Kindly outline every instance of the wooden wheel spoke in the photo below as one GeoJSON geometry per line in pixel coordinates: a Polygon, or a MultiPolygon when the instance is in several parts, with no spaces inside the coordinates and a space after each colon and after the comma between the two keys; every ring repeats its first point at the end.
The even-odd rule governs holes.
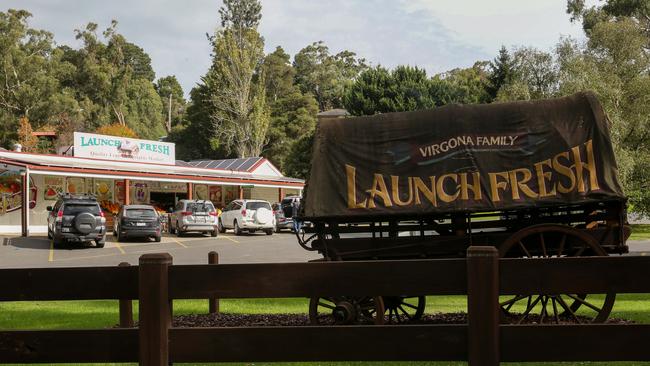
{"type": "Polygon", "coordinates": [[[564,248],[566,241],[567,235],[565,234],[563,234],[561,239],[560,242],[558,250],[558,257],[561,257],[564,250],[564,248]]]}
{"type": "Polygon", "coordinates": [[[398,309],[402,311],[401,312],[407,317],[407,319],[411,320],[411,315],[400,305],[398,305],[398,309]]]}
{"type": "Polygon", "coordinates": [[[403,302],[401,305],[417,310],[418,308],[417,306],[407,303],[403,302]]]}
{"type": "Polygon", "coordinates": [[[559,324],[559,317],[557,305],[555,297],[551,297],[553,310],[554,314],[554,317],[556,324],[559,324]]]}
{"type": "Polygon", "coordinates": [[[526,310],[522,315],[521,319],[519,319],[518,324],[521,324],[527,317],[535,306],[541,299],[542,296],[540,295],[528,306],[526,310]]]}
{"type": "Polygon", "coordinates": [[[542,323],[543,323],[547,315],[547,311],[546,308],[548,301],[548,296],[544,295],[542,297],[541,304],[542,308],[540,312],[540,318],[539,322],[542,323]]]}
{"type": "Polygon", "coordinates": [[[529,252],[525,246],[522,241],[519,241],[518,243],[521,248],[525,253],[528,258],[532,257],[531,256],[529,252]]]}
{"type": "Polygon", "coordinates": [[[566,303],[562,298],[560,294],[557,298],[558,301],[564,310],[569,313],[576,322],[580,324],[581,322],[579,318],[576,315],[566,303]]]}
{"type": "Polygon", "coordinates": [[[583,242],[582,245],[579,251],[574,254],[575,258],[576,257],[582,256],[582,255],[587,248],[587,247],[583,242]]]}
{"type": "Polygon", "coordinates": [[[540,244],[542,249],[543,257],[548,257],[546,247],[543,233],[540,232],[539,234],[540,238],[540,244]]]}
{"type": "Polygon", "coordinates": [[[586,301],[578,296],[573,295],[569,294],[565,294],[574,300],[588,307],[597,312],[600,312],[602,309],[586,301]]]}
{"type": "Polygon", "coordinates": [[[335,306],[327,304],[322,302],[318,302],[318,305],[329,309],[334,310],[335,308],[335,306]]]}
{"type": "Polygon", "coordinates": [[[526,295],[518,295],[510,299],[500,303],[500,304],[502,307],[507,305],[511,305],[507,308],[509,309],[514,303],[526,298],[526,295]]]}

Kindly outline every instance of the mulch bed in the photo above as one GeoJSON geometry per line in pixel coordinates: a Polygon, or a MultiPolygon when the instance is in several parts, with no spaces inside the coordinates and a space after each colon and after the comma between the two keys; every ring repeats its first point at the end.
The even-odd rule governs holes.
{"type": "MultiPolygon", "coordinates": [[[[308,315],[299,314],[234,314],[223,313],[219,314],[194,314],[173,316],[173,327],[250,327],[273,326],[310,326],[308,315]]],[[[467,313],[435,313],[433,314],[426,314],[418,321],[409,322],[408,324],[462,324],[467,323],[467,313]]],[[[607,321],[608,324],[631,324],[635,322],[623,319],[612,318],[607,321]]],[[[576,324],[574,320],[561,318],[559,324],[576,324]]],[[[538,319],[533,318],[525,320],[524,324],[536,324],[538,319]]],[[[588,318],[580,318],[581,322],[588,323],[588,318]]],[[[512,319],[508,323],[513,323],[512,319]]]]}

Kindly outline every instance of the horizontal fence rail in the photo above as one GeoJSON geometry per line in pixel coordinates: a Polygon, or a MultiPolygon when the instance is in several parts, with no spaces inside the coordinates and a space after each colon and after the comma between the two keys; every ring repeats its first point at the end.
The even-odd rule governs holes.
{"type": "Polygon", "coordinates": [[[171,297],[177,299],[206,298],[214,296],[223,298],[303,297],[337,295],[360,296],[383,294],[383,295],[399,295],[407,293],[414,295],[458,295],[466,293],[466,261],[462,259],[435,260],[425,260],[348,262],[329,262],[265,264],[191,265],[177,265],[170,267],[169,289],[171,297]]]}
{"type": "Polygon", "coordinates": [[[138,267],[73,267],[71,268],[36,268],[14,269],[0,269],[0,301],[70,300],[133,299],[138,299],[138,267]]]}
{"type": "Polygon", "coordinates": [[[139,362],[144,365],[166,365],[171,362],[350,361],[412,360],[469,361],[471,365],[496,365],[502,361],[619,361],[650,360],[650,348],[645,346],[650,336],[650,324],[536,325],[498,325],[498,295],[550,293],[650,293],[650,257],[615,257],[536,259],[499,259],[493,247],[470,247],[467,259],[222,265],[172,265],[172,258],[167,254],[141,256],[140,266],[32,269],[0,269],[0,301],[119,299],[140,299],[139,329],[31,330],[0,331],[0,363],[94,362],[139,362]],[[403,295],[468,295],[468,324],[441,325],[203,328],[172,328],[172,299],[201,299],[342,296],[403,295]]]}

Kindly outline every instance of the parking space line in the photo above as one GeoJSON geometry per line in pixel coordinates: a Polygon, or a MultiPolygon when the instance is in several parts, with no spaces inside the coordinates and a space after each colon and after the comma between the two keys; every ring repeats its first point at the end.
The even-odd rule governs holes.
{"type": "Polygon", "coordinates": [[[240,242],[230,237],[226,236],[219,236],[216,238],[221,238],[229,240],[235,243],[240,243],[240,242]]]}
{"type": "Polygon", "coordinates": [[[171,239],[176,243],[181,246],[185,248],[187,248],[187,246],[180,242],[180,241],[173,237],[168,237],[171,239]]]}
{"type": "Polygon", "coordinates": [[[54,239],[50,240],[50,247],[48,260],[49,262],[53,262],[54,260],[54,252],[53,248],[54,244],[53,240],[54,239]]]}
{"type": "Polygon", "coordinates": [[[125,252],[121,245],[117,242],[118,241],[114,242],[115,246],[121,253],[121,254],[125,254],[125,252]]]}

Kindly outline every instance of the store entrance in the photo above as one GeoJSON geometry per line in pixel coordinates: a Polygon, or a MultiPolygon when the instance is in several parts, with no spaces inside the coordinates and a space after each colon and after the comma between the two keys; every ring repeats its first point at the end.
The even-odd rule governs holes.
{"type": "Polygon", "coordinates": [[[187,199],[187,193],[163,192],[150,192],[150,202],[153,206],[163,210],[167,212],[172,212],[177,202],[182,199],[187,199]]]}

